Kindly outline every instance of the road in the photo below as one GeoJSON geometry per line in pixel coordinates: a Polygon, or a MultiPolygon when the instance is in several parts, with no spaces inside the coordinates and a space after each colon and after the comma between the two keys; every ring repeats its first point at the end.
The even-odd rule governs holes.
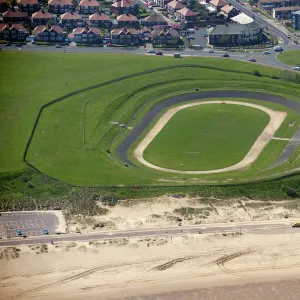
{"type": "Polygon", "coordinates": [[[189,234],[199,234],[199,230],[201,230],[202,234],[206,234],[238,232],[250,234],[261,234],[268,235],[285,234],[300,233],[300,228],[294,228],[290,225],[300,221],[289,219],[291,220],[260,221],[249,223],[244,222],[232,224],[223,223],[217,224],[204,224],[201,226],[189,226],[177,227],[157,228],[133,230],[119,231],[105,232],[81,235],[79,234],[70,234],[55,236],[50,235],[48,236],[21,238],[16,238],[7,240],[0,240],[0,246],[13,246],[51,243],[51,239],[54,243],[61,242],[81,242],[85,241],[109,239],[126,238],[131,238],[151,236],[162,236],[171,237],[189,234]]]}
{"type": "MultiPolygon", "coordinates": [[[[134,49],[131,50],[122,48],[98,47],[86,47],[66,46],[63,48],[56,48],[53,46],[26,45],[21,48],[12,47],[8,47],[2,46],[2,51],[29,51],[33,52],[70,53],[104,53],[121,54],[144,55],[148,55],[146,49],[142,48],[134,49]]],[[[276,59],[277,53],[270,49],[271,55],[264,55],[260,52],[230,52],[230,58],[236,60],[244,61],[248,61],[251,56],[256,59],[257,63],[269,66],[292,70],[292,66],[287,65],[280,62],[276,59]]],[[[230,51],[217,51],[214,53],[208,53],[208,49],[202,51],[200,50],[183,49],[179,50],[163,50],[164,55],[169,56],[173,56],[174,53],[180,52],[183,57],[222,57],[224,53],[228,53],[230,51]]],[[[284,50],[300,50],[300,45],[290,45],[285,47],[284,46],[284,50]]]]}
{"type": "Polygon", "coordinates": [[[233,0],[231,3],[236,9],[244,13],[253,18],[254,15],[254,20],[260,25],[265,28],[266,28],[277,37],[280,37],[283,41],[283,45],[289,45],[290,41],[291,40],[286,37],[286,33],[281,30],[277,27],[276,27],[265,19],[267,18],[261,15],[256,12],[254,12],[248,7],[237,2],[233,0]]]}

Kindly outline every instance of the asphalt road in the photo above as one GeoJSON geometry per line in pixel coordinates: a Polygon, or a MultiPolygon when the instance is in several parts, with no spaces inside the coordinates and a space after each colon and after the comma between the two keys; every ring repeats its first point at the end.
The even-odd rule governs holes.
{"type": "MultiPolygon", "coordinates": [[[[142,133],[150,124],[155,117],[162,111],[169,107],[169,106],[179,104],[188,101],[198,100],[210,98],[232,98],[232,99],[241,97],[241,91],[233,90],[217,90],[219,91],[214,91],[198,92],[173,96],[163,101],[158,102],[154,105],[140,122],[133,129],[123,141],[118,145],[116,149],[116,153],[120,160],[129,165],[134,166],[127,156],[128,149],[135,143],[142,133]]],[[[289,100],[282,97],[269,94],[266,94],[261,92],[243,91],[242,94],[244,98],[254,99],[261,100],[269,102],[277,103],[288,107],[294,110],[300,114],[300,103],[295,101],[289,100]]]]}
{"type": "MultiPolygon", "coordinates": [[[[292,70],[292,66],[287,65],[280,62],[276,59],[277,53],[271,49],[271,55],[264,55],[260,52],[240,52],[218,51],[214,53],[209,54],[207,48],[203,51],[200,50],[182,49],[180,50],[163,50],[163,54],[173,56],[174,52],[175,53],[181,52],[182,56],[199,57],[222,57],[224,53],[230,53],[230,58],[235,60],[248,61],[250,57],[256,58],[257,63],[269,66],[277,67],[289,70],[292,70]]],[[[146,49],[142,48],[129,50],[129,49],[120,48],[100,47],[90,47],[70,46],[66,46],[63,48],[56,48],[53,46],[26,45],[21,48],[1,46],[2,51],[28,51],[37,52],[70,53],[105,53],[135,55],[148,55],[146,49]]],[[[284,50],[300,50],[300,45],[290,45],[284,47],[284,50]]],[[[162,57],[158,57],[158,59],[162,59],[162,57]]]]}
{"type": "Polygon", "coordinates": [[[182,235],[191,234],[199,234],[200,229],[203,234],[239,232],[250,234],[261,234],[268,235],[287,234],[300,233],[300,228],[293,228],[291,224],[298,222],[298,220],[286,220],[282,221],[278,221],[271,221],[247,223],[225,224],[207,224],[200,226],[171,227],[165,228],[159,228],[135,230],[119,231],[80,235],[80,234],[73,235],[49,236],[23,238],[16,238],[8,240],[0,240],[0,246],[13,246],[51,243],[51,239],[54,243],[63,242],[77,242],[108,239],[125,238],[130,238],[150,236],[164,236],[169,238],[182,235]]]}
{"type": "Polygon", "coordinates": [[[267,29],[272,32],[276,37],[280,37],[283,41],[283,45],[287,45],[290,43],[290,39],[287,38],[285,33],[278,28],[268,22],[261,16],[258,13],[254,12],[250,9],[244,5],[242,5],[237,2],[233,0],[231,3],[235,8],[253,18],[254,15],[254,20],[260,25],[265,28],[265,27],[269,28],[267,29]]]}

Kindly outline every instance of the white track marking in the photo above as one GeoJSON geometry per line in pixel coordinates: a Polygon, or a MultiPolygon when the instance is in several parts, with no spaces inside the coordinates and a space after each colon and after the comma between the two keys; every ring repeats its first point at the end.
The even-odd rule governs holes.
{"type": "Polygon", "coordinates": [[[134,156],[139,162],[148,167],[161,171],[182,174],[211,174],[239,170],[250,166],[257,158],[272,138],[288,114],[286,112],[276,111],[263,106],[251,103],[232,101],[203,101],[201,102],[195,102],[175,107],[168,110],[158,121],[139,144],[134,151],[134,156]],[[238,163],[229,167],[219,169],[203,171],[192,171],[176,170],[160,167],[152,164],[145,160],[143,156],[144,151],[156,136],[177,112],[189,107],[207,104],[226,104],[226,103],[230,104],[247,106],[259,109],[267,113],[270,117],[270,121],[244,158],[238,163]]]}

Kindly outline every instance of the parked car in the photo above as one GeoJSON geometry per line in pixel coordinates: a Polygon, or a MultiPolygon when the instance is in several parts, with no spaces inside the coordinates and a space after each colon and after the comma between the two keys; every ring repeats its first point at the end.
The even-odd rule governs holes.
{"type": "Polygon", "coordinates": [[[11,47],[11,44],[10,43],[6,43],[5,45],[4,43],[4,46],[9,47],[11,47]]]}
{"type": "Polygon", "coordinates": [[[189,35],[188,38],[191,39],[195,39],[195,36],[193,35],[189,35]]]}
{"type": "Polygon", "coordinates": [[[155,55],[161,56],[164,54],[160,51],[159,51],[155,53],[157,54],[155,55]]]}
{"type": "Polygon", "coordinates": [[[22,44],[15,44],[15,47],[22,47],[22,44]]]}
{"type": "Polygon", "coordinates": [[[203,36],[204,37],[208,36],[207,35],[204,31],[203,36]]]}
{"type": "Polygon", "coordinates": [[[155,53],[157,52],[153,49],[150,49],[146,52],[149,53],[155,53]]]}
{"type": "Polygon", "coordinates": [[[49,232],[45,227],[44,232],[44,234],[47,235],[49,234],[49,232]]]}
{"type": "Polygon", "coordinates": [[[274,48],[274,51],[279,52],[283,51],[283,48],[280,46],[274,46],[273,50],[274,48]]]}
{"type": "Polygon", "coordinates": [[[229,55],[230,54],[224,54],[223,57],[227,57],[228,59],[229,55]]]}
{"type": "Polygon", "coordinates": [[[20,229],[17,230],[17,235],[20,236],[22,236],[22,233],[20,229]]]}
{"type": "Polygon", "coordinates": [[[194,26],[194,29],[197,30],[199,29],[198,26],[194,26]]]}
{"type": "Polygon", "coordinates": [[[263,53],[264,55],[268,55],[272,53],[268,51],[264,51],[263,53]]]}
{"type": "Polygon", "coordinates": [[[290,35],[287,34],[286,37],[289,38],[290,38],[290,35]]]}
{"type": "Polygon", "coordinates": [[[252,62],[256,62],[256,59],[252,58],[250,58],[249,61],[252,62]]]}
{"type": "Polygon", "coordinates": [[[298,44],[297,45],[300,43],[296,40],[294,40],[294,44],[298,44]]]}
{"type": "Polygon", "coordinates": [[[62,48],[62,46],[60,45],[56,45],[55,48],[62,48]]]}
{"type": "Polygon", "coordinates": [[[291,69],[298,71],[300,71],[300,67],[294,67],[291,69]]]}
{"type": "Polygon", "coordinates": [[[190,29],[187,29],[188,34],[192,33],[196,33],[195,32],[193,28],[188,28],[190,29]]]}
{"type": "Polygon", "coordinates": [[[207,52],[209,53],[213,53],[215,52],[211,49],[207,52]]]}
{"type": "Polygon", "coordinates": [[[291,226],[295,228],[296,227],[300,227],[300,223],[296,223],[291,226]]]}
{"type": "Polygon", "coordinates": [[[206,28],[211,28],[213,26],[211,25],[207,25],[206,28]]]}

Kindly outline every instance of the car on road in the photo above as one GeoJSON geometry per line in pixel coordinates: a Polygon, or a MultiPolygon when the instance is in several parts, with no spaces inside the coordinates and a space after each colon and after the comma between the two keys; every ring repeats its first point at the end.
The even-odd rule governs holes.
{"type": "Polygon", "coordinates": [[[44,234],[47,235],[49,234],[48,228],[47,230],[45,227],[44,232],[44,234]]]}
{"type": "Polygon", "coordinates": [[[164,54],[160,51],[159,51],[155,53],[157,54],[155,55],[161,56],[164,54]]]}
{"type": "Polygon", "coordinates": [[[223,57],[227,57],[228,59],[229,55],[230,54],[224,54],[223,57]]]}
{"type": "Polygon", "coordinates": [[[244,2],[240,2],[241,5],[244,5],[244,2]]]}
{"type": "Polygon", "coordinates": [[[153,49],[150,49],[146,52],[150,54],[151,53],[155,53],[157,52],[153,49]]]}
{"type": "Polygon", "coordinates": [[[298,44],[297,45],[300,43],[296,40],[294,40],[294,44],[298,44]]]}
{"type": "Polygon", "coordinates": [[[296,223],[291,226],[295,228],[296,227],[300,227],[300,223],[296,223]]]}
{"type": "Polygon", "coordinates": [[[197,30],[200,28],[198,26],[194,26],[194,29],[197,30]]]}
{"type": "Polygon", "coordinates": [[[272,53],[268,51],[264,51],[263,53],[264,55],[268,55],[272,53]]]}
{"type": "Polygon", "coordinates": [[[189,35],[188,38],[191,39],[195,39],[195,36],[193,35],[189,35]]]}
{"type": "Polygon", "coordinates": [[[287,34],[286,37],[289,38],[290,38],[290,35],[287,34]]]}
{"type": "Polygon", "coordinates": [[[215,52],[211,49],[207,52],[209,53],[213,53],[215,52]]]}
{"type": "Polygon", "coordinates": [[[250,58],[249,61],[252,62],[256,62],[256,59],[252,58],[250,58]]]}
{"type": "Polygon", "coordinates": [[[10,43],[6,43],[5,45],[4,43],[4,46],[9,47],[11,47],[11,44],[10,43]]]}
{"type": "Polygon", "coordinates": [[[204,37],[208,36],[207,35],[204,31],[203,36],[204,37]]]}
{"type": "Polygon", "coordinates": [[[62,48],[62,46],[60,45],[56,45],[55,48],[62,48]]]}
{"type": "Polygon", "coordinates": [[[279,52],[283,51],[283,48],[280,46],[274,46],[273,50],[274,48],[274,51],[279,52]]]}
{"type": "Polygon", "coordinates": [[[300,67],[294,67],[291,69],[298,71],[300,71],[300,67]]]}
{"type": "Polygon", "coordinates": [[[22,44],[15,44],[15,47],[22,47],[22,44]]]}
{"type": "Polygon", "coordinates": [[[17,230],[17,235],[20,236],[22,236],[22,233],[20,229],[17,230]]]}
{"type": "Polygon", "coordinates": [[[213,26],[211,25],[207,25],[206,28],[211,28],[213,26]]]}

